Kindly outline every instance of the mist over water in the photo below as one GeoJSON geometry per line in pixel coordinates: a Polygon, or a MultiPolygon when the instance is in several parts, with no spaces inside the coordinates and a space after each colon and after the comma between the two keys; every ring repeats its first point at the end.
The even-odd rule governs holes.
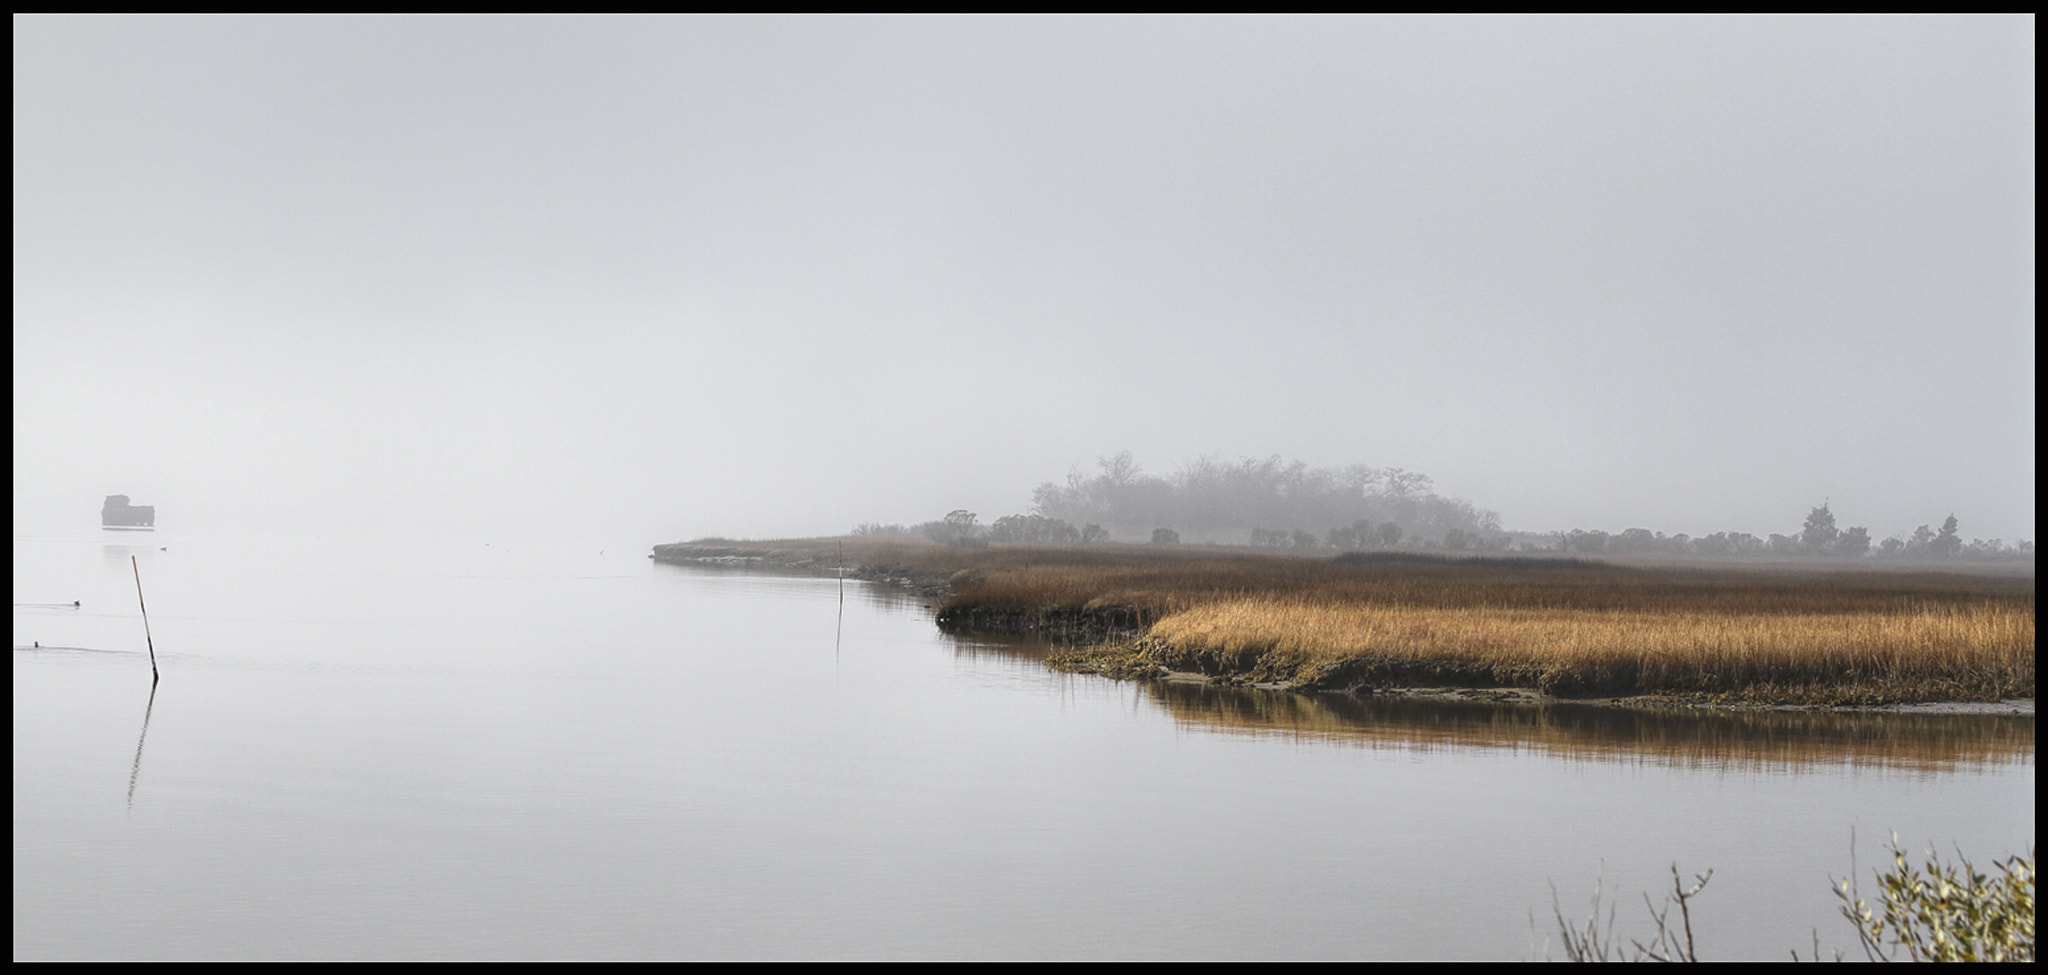
{"type": "Polygon", "coordinates": [[[1049,671],[1039,644],[944,636],[921,601],[900,591],[823,578],[653,564],[643,556],[409,540],[308,546],[309,538],[48,530],[15,533],[14,950],[16,959],[1540,958],[1553,882],[1573,915],[1597,877],[1626,897],[1664,889],[1669,863],[1717,873],[1695,916],[1705,957],[1766,959],[1811,942],[1846,946],[1826,884],[1857,855],[1869,866],[1887,832],[1987,859],[2024,849],[2033,838],[2034,752],[2031,716],[1662,716],[1399,703],[1111,682],[1049,671]],[[139,565],[163,679],[152,691],[134,588],[139,565]]]}
{"type": "Polygon", "coordinates": [[[52,521],[119,491],[189,526],[481,532],[518,526],[658,540],[835,534],[862,522],[919,523],[960,507],[993,517],[1029,511],[1034,487],[1127,449],[1155,476],[1202,457],[1413,470],[1519,531],[1785,532],[1818,503],[1880,539],[1958,514],[1968,538],[2033,538],[2033,55],[2031,18],[24,18],[14,31],[14,502],[17,521],[52,521]]]}
{"type": "Polygon", "coordinates": [[[18,17],[14,30],[13,373],[15,958],[19,959],[1521,958],[1556,887],[1662,891],[1670,864],[1714,870],[1702,954],[1778,958],[1837,916],[1825,883],[1885,835],[1991,859],[2032,845],[2033,721],[1713,724],[1398,711],[1111,683],[1049,672],[1038,648],[944,636],[913,597],[838,581],[651,565],[651,545],[703,537],[787,538],[979,516],[979,528],[1099,530],[1117,540],[1409,547],[1652,534],[1798,533],[1820,508],[1877,543],[1956,516],[1960,541],[2035,538],[2033,17],[848,17],[18,17]],[[100,531],[103,498],[156,507],[154,532],[100,531]],[[1187,502],[1243,473],[1265,487],[1215,511],[1187,502]]]}

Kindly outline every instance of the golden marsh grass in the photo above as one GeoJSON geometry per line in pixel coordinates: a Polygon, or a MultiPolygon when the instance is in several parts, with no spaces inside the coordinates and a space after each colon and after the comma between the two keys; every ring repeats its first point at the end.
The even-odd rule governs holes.
{"type": "Polygon", "coordinates": [[[869,575],[946,588],[939,610],[940,624],[961,628],[1033,629],[1082,634],[1092,640],[1144,636],[1055,660],[1121,676],[1170,669],[1313,688],[1435,685],[1514,686],[1576,696],[1671,695],[1703,700],[1818,704],[1996,700],[2034,695],[2034,580],[2030,565],[2020,572],[1933,571],[1882,564],[1785,563],[1767,566],[1627,565],[1552,558],[1436,558],[1409,554],[1347,559],[1321,554],[1166,546],[946,546],[858,540],[752,543],[782,550],[797,565],[808,550],[829,561],[838,551],[869,575]]]}
{"type": "Polygon", "coordinates": [[[2032,576],[1810,569],[1754,570],[1628,567],[1557,560],[1394,560],[1352,562],[1234,554],[1146,558],[1147,552],[1066,560],[1041,550],[1027,561],[1015,552],[968,570],[944,610],[960,619],[1121,611],[1149,625],[1147,639],[1129,649],[1161,667],[1297,685],[1362,687],[1418,681],[1532,687],[1560,695],[1666,694],[1708,699],[1810,703],[1991,700],[2034,695],[2034,591],[2032,576]]]}
{"type": "Polygon", "coordinates": [[[1150,628],[1164,665],[1217,660],[1223,670],[1240,670],[1260,679],[1316,683],[1355,660],[1402,664],[1452,664],[1448,671],[1505,685],[1531,686],[1555,693],[1664,693],[1806,701],[1935,699],[1970,700],[2032,694],[2034,618],[2031,606],[1984,604],[1883,611],[1730,614],[1677,610],[1599,610],[1349,603],[1296,596],[1240,598],[1200,605],[1164,616],[1150,628]]]}

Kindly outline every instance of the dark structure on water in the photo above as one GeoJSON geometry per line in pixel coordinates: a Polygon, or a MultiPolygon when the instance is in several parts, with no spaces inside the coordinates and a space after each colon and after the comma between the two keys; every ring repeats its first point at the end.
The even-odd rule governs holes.
{"type": "Polygon", "coordinates": [[[154,505],[131,505],[128,495],[116,494],[106,497],[102,510],[102,526],[110,528],[154,528],[154,505]]]}

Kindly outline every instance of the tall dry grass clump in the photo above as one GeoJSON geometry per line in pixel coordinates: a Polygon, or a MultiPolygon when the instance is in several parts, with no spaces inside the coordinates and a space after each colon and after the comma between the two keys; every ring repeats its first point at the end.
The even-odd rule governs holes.
{"type": "Polygon", "coordinates": [[[2034,620],[2032,609],[2001,605],[1941,606],[1910,612],[1759,614],[1385,605],[1262,597],[1219,601],[1167,615],[1152,626],[1156,659],[1168,667],[1319,686],[1421,680],[1534,687],[1553,694],[1672,694],[1759,697],[1782,701],[1833,702],[1919,699],[1972,700],[2032,695],[2034,620]]]}
{"type": "MultiPolygon", "coordinates": [[[[1363,687],[1409,683],[1522,686],[1567,695],[1669,694],[1708,698],[1811,703],[1982,700],[2034,695],[2034,610],[2032,577],[1857,571],[1758,571],[1631,568],[1573,560],[1417,559],[1353,562],[1213,552],[1159,554],[1116,549],[1081,553],[1020,549],[992,554],[962,578],[941,612],[942,623],[1111,617],[1147,638],[1124,648],[1151,666],[1308,687],[1363,687]]],[[[1145,668],[1125,663],[1111,669],[1136,674],[1145,668]]]]}

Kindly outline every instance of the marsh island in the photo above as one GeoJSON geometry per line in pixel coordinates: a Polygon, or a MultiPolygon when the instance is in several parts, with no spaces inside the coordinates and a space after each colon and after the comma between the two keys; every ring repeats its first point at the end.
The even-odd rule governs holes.
{"type": "Polygon", "coordinates": [[[1057,668],[1127,679],[1190,675],[1213,681],[1368,694],[1431,688],[1584,699],[1655,699],[1693,703],[1830,706],[2030,699],[2034,696],[2034,579],[2031,571],[1789,565],[1666,565],[1505,554],[1461,558],[1418,553],[1299,554],[1238,548],[1153,545],[951,545],[853,538],[758,542],[711,539],[655,547],[657,562],[738,564],[830,572],[917,588],[928,596],[940,626],[958,632],[1035,632],[1064,645],[1048,661],[1057,668]]]}

